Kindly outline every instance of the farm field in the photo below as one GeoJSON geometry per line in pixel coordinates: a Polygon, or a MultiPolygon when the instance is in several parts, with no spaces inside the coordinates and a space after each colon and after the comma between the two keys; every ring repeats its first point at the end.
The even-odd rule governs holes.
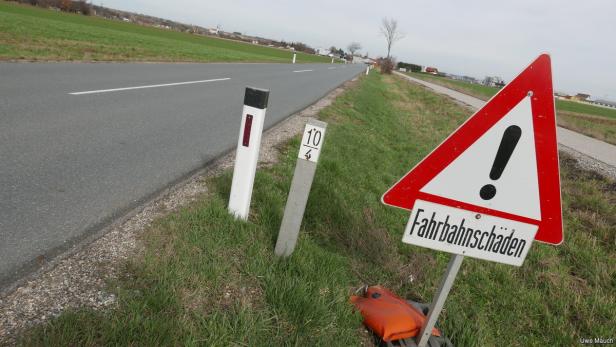
{"type": "MultiPolygon", "coordinates": [[[[555,105],[557,113],[557,124],[565,128],[570,129],[612,144],[616,144],[616,109],[611,109],[565,100],[555,100],[555,105]]],[[[422,73],[408,73],[408,75],[420,79],[447,87],[483,100],[487,100],[498,92],[498,88],[449,79],[449,78],[422,73]]]]}
{"type": "MultiPolygon", "coordinates": [[[[104,19],[99,17],[64,13],[51,10],[0,1],[0,60],[53,61],[140,61],[177,62],[291,62],[293,52],[284,50],[206,36],[202,36],[104,19]]],[[[332,58],[302,53],[297,53],[297,63],[330,62],[332,58]]]]}

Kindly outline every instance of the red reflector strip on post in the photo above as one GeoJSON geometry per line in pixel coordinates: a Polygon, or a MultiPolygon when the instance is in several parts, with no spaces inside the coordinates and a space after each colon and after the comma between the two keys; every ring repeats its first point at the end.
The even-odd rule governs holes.
{"type": "Polygon", "coordinates": [[[247,114],[243,133],[243,143],[242,141],[243,146],[247,147],[249,146],[250,136],[252,124],[253,116],[249,114],[247,114]]]}

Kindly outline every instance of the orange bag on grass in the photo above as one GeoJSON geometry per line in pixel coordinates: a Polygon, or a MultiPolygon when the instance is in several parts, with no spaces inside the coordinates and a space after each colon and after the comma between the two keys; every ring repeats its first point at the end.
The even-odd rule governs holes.
{"type": "MultiPolygon", "coordinates": [[[[426,318],[424,314],[406,301],[381,286],[373,286],[367,288],[365,296],[351,296],[351,301],[359,310],[364,318],[364,324],[385,342],[413,337],[417,335],[423,325],[426,318]]],[[[440,332],[435,327],[432,331],[432,335],[440,336],[440,332]]]]}

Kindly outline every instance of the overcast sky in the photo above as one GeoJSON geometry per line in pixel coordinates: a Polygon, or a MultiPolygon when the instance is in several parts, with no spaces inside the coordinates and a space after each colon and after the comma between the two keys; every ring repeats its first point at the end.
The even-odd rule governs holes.
{"type": "Polygon", "coordinates": [[[365,52],[374,57],[386,54],[385,40],[378,34],[382,17],[395,18],[406,37],[395,44],[391,52],[399,61],[434,66],[445,72],[468,75],[481,78],[487,75],[497,75],[509,81],[540,53],[547,52],[552,55],[555,90],[571,93],[583,92],[591,94],[593,98],[616,98],[616,2],[607,0],[603,1],[526,0],[506,1],[475,0],[369,1],[323,0],[301,1],[267,0],[225,0],[221,1],[183,0],[94,0],[95,4],[141,13],[207,27],[219,25],[226,31],[238,31],[247,34],[288,41],[302,41],[313,47],[345,47],[352,41],[360,42],[365,52]]]}

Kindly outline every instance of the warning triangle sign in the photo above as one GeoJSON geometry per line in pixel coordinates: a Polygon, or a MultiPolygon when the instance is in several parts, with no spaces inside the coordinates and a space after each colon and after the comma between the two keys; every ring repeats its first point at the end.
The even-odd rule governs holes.
{"type": "Polygon", "coordinates": [[[526,223],[537,225],[538,229],[535,240],[558,245],[563,241],[559,172],[555,117],[550,56],[545,54],[539,57],[455,131],[442,143],[383,195],[382,200],[384,204],[411,210],[417,199],[526,223]]]}

